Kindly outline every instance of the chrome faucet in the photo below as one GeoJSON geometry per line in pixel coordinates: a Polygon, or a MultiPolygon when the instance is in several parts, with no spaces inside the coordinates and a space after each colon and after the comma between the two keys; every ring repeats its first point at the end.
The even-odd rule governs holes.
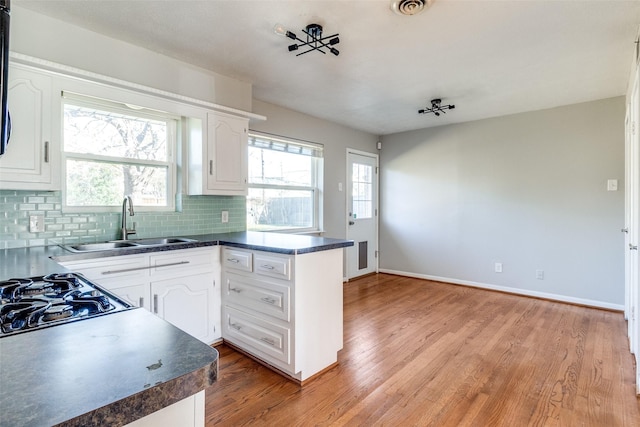
{"type": "Polygon", "coordinates": [[[127,229],[126,209],[127,201],[129,204],[129,215],[134,217],[134,211],[133,204],[131,196],[127,195],[124,198],[122,205],[122,217],[121,226],[122,240],[127,240],[130,234],[135,234],[136,232],[135,228],[131,229],[127,229]]]}

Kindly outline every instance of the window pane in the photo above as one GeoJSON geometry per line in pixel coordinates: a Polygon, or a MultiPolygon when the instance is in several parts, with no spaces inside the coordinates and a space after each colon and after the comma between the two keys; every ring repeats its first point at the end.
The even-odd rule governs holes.
{"type": "Polygon", "coordinates": [[[132,196],[135,206],[167,206],[167,182],[168,171],[166,167],[156,167],[81,160],[67,159],[66,164],[66,205],[71,206],[120,206],[124,196],[128,194],[132,196]]]}
{"type": "Polygon", "coordinates": [[[168,157],[167,133],[167,123],[163,121],[111,112],[67,104],[64,107],[64,149],[68,152],[101,155],[121,158],[166,161],[168,157]]]}
{"type": "Polygon", "coordinates": [[[314,226],[313,220],[314,204],[314,194],[312,190],[291,190],[250,188],[247,200],[247,225],[250,230],[267,230],[301,228],[309,228],[314,226]]]}
{"type": "Polygon", "coordinates": [[[352,198],[353,202],[352,209],[354,218],[359,219],[372,218],[373,214],[373,197],[372,190],[373,168],[369,165],[353,163],[352,172],[352,198]]]}
{"type": "Polygon", "coordinates": [[[253,147],[249,147],[249,183],[254,184],[289,185],[294,186],[313,186],[313,157],[288,153],[253,147]]]}

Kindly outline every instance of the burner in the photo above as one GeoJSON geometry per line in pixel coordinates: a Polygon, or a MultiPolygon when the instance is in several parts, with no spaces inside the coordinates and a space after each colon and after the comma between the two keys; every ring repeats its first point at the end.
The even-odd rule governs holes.
{"type": "Polygon", "coordinates": [[[39,317],[51,304],[44,301],[33,299],[24,299],[19,302],[6,304],[0,307],[0,326],[3,332],[10,332],[21,329],[25,329],[36,325],[39,317]]]}
{"type": "Polygon", "coordinates": [[[58,320],[71,317],[74,313],[74,308],[69,305],[54,305],[44,311],[42,318],[43,321],[46,322],[58,320]]]}
{"type": "Polygon", "coordinates": [[[30,284],[24,287],[20,288],[20,291],[22,295],[30,296],[35,295],[42,295],[46,293],[55,293],[54,289],[53,284],[44,282],[46,283],[30,284]]]}
{"type": "Polygon", "coordinates": [[[32,284],[34,280],[28,279],[11,279],[9,280],[0,282],[0,303],[4,304],[10,302],[16,301],[15,291],[19,288],[32,284]]]}

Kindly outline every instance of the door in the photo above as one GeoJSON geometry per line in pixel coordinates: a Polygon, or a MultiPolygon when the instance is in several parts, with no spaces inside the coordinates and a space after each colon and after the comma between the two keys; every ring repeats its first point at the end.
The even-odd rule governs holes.
{"type": "MultiPolygon", "coordinates": [[[[638,263],[639,259],[638,246],[640,242],[640,198],[638,192],[640,188],[640,136],[637,128],[640,117],[640,79],[639,68],[636,72],[631,98],[628,107],[626,121],[625,174],[626,178],[625,199],[625,244],[625,316],[628,321],[628,334],[631,353],[635,354],[636,364],[640,361],[639,352],[640,329],[638,325],[638,315],[637,311],[640,304],[640,299],[638,263]]],[[[636,390],[640,395],[640,373],[638,371],[636,381],[636,390]]]]}
{"type": "Polygon", "coordinates": [[[347,199],[347,239],[354,241],[354,246],[347,248],[347,278],[349,279],[371,273],[377,272],[378,266],[377,260],[378,238],[378,155],[367,153],[347,149],[347,176],[348,180],[347,199]]]}

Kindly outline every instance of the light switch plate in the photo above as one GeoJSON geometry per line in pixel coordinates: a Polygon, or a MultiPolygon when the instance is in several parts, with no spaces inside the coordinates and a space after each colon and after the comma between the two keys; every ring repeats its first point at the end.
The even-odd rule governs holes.
{"type": "Polygon", "coordinates": [[[229,219],[228,211],[222,211],[221,214],[221,222],[224,223],[228,223],[229,219]]]}
{"type": "Polygon", "coordinates": [[[609,179],[607,182],[607,191],[617,191],[618,189],[618,180],[616,179],[609,179]]]}

